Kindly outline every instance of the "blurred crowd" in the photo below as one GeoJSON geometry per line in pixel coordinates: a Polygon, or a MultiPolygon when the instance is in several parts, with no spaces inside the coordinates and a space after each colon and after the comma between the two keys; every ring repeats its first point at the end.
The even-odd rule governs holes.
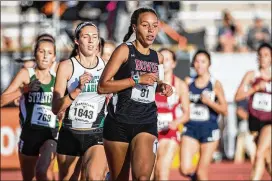
{"type": "Polygon", "coordinates": [[[256,51],[258,46],[262,43],[269,43],[271,40],[271,35],[268,27],[264,24],[262,19],[260,17],[256,17],[254,18],[252,26],[249,28],[247,32],[243,32],[243,29],[242,24],[236,21],[229,11],[224,11],[223,14],[222,25],[218,28],[217,32],[218,32],[217,38],[218,40],[217,45],[215,49],[215,51],[226,53],[241,52],[256,51]]]}
{"type": "MultiPolygon", "coordinates": [[[[56,36],[61,36],[61,40],[64,43],[73,41],[73,37],[71,33],[80,20],[83,21],[92,21],[99,27],[102,37],[118,44],[122,42],[122,35],[126,32],[128,27],[127,22],[130,15],[137,7],[145,6],[154,8],[157,12],[162,22],[162,29],[159,33],[155,43],[160,44],[182,44],[181,49],[186,50],[191,44],[196,48],[205,48],[207,42],[203,42],[208,33],[191,33],[184,28],[182,20],[179,18],[178,13],[183,11],[183,4],[179,1],[95,1],[62,1],[58,3],[59,9],[58,13],[54,13],[54,8],[56,2],[50,1],[29,1],[33,3],[20,3],[20,12],[22,16],[28,13],[31,9],[35,9],[38,13],[47,19],[51,19],[58,15],[60,19],[60,33],[56,36]],[[64,41],[65,38],[69,40],[64,41]]],[[[257,16],[252,20],[252,24],[250,27],[246,27],[235,18],[229,10],[224,10],[219,23],[216,23],[216,33],[217,31],[216,45],[210,50],[225,53],[255,51],[258,46],[264,42],[270,42],[271,36],[270,27],[264,23],[262,17],[257,16]]],[[[3,31],[1,46],[1,51],[12,49],[12,46],[18,46],[11,42],[13,37],[3,31]]],[[[45,21],[36,25],[40,27],[40,32],[49,31],[42,25],[45,21]]],[[[21,36],[18,40],[20,44],[23,40],[21,36]]],[[[22,44],[18,47],[22,48],[22,44]]]]}

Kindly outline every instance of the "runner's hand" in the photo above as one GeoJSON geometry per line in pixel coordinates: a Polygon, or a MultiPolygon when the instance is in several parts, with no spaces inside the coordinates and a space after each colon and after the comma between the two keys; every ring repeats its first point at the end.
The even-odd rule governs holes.
{"type": "Polygon", "coordinates": [[[85,73],[83,74],[79,77],[79,83],[78,87],[80,90],[84,90],[83,89],[86,83],[90,82],[92,79],[93,78],[91,74],[87,72],[83,72],[85,73]]]}
{"type": "Polygon", "coordinates": [[[139,80],[139,84],[149,85],[153,85],[156,81],[158,77],[157,74],[151,73],[148,73],[141,75],[139,80]]]}
{"type": "Polygon", "coordinates": [[[202,93],[201,96],[201,101],[202,103],[207,105],[207,104],[211,102],[211,99],[207,93],[202,93]]]}
{"type": "Polygon", "coordinates": [[[41,82],[37,79],[36,79],[32,81],[27,85],[25,85],[23,89],[24,91],[24,93],[28,92],[32,91],[30,92],[34,92],[39,91],[41,84],[41,82]]]}
{"type": "Polygon", "coordinates": [[[169,85],[164,83],[160,83],[162,84],[159,84],[161,92],[161,94],[166,96],[167,97],[171,96],[173,93],[173,91],[172,86],[169,85]]]}
{"type": "Polygon", "coordinates": [[[174,130],[176,130],[177,129],[179,124],[178,123],[177,121],[171,121],[169,124],[169,129],[174,130]]]}

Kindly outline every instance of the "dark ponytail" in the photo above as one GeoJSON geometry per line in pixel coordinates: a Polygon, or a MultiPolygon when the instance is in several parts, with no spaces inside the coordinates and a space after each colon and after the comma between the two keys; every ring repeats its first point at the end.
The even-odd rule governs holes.
{"type": "Polygon", "coordinates": [[[128,29],[128,33],[124,36],[123,42],[126,42],[128,39],[129,41],[129,39],[133,33],[133,28],[131,24],[128,29]]]}
{"type": "Polygon", "coordinates": [[[135,10],[132,15],[131,17],[130,26],[129,26],[127,34],[124,36],[123,41],[124,42],[126,42],[128,39],[129,41],[129,39],[133,33],[133,26],[132,26],[133,24],[136,25],[140,14],[147,12],[150,12],[154,14],[158,17],[157,13],[151,8],[140,8],[136,10],[135,10]]]}

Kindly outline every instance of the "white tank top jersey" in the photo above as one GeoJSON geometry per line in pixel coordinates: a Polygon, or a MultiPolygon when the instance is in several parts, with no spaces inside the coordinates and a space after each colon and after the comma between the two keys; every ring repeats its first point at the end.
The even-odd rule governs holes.
{"type": "Polygon", "coordinates": [[[96,122],[96,119],[99,113],[105,109],[103,109],[106,99],[106,94],[102,95],[97,93],[97,88],[99,80],[104,69],[105,65],[104,61],[99,57],[97,57],[98,61],[96,66],[93,68],[87,68],[80,64],[78,60],[73,56],[71,59],[73,66],[73,73],[71,79],[67,83],[67,90],[70,94],[79,84],[79,77],[86,72],[90,73],[93,77],[89,83],[86,83],[82,91],[75,99],[71,105],[69,111],[68,115],[68,119],[72,120],[72,128],[94,128],[93,122],[96,122]]]}

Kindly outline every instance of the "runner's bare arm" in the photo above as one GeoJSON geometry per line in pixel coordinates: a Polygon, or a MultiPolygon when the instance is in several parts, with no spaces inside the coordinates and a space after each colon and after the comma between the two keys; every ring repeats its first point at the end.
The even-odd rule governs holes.
{"type": "Polygon", "coordinates": [[[189,95],[189,91],[188,87],[184,81],[180,80],[179,83],[179,89],[180,89],[179,93],[180,101],[182,105],[182,116],[179,121],[179,122],[183,124],[189,121],[190,113],[190,104],[189,95]]]}
{"type": "Polygon", "coordinates": [[[127,88],[132,87],[135,85],[134,81],[129,79],[115,80],[113,78],[119,69],[122,64],[128,59],[129,49],[126,44],[123,44],[116,48],[106,66],[103,72],[99,81],[98,88],[98,93],[103,94],[114,93],[123,90],[127,88]]]}
{"type": "Polygon", "coordinates": [[[254,74],[254,72],[252,71],[250,71],[246,73],[241,82],[236,93],[235,97],[235,101],[239,101],[243,100],[248,97],[255,93],[257,91],[256,87],[251,87],[247,89],[246,89],[248,85],[249,85],[253,78],[254,74]]]}
{"type": "Polygon", "coordinates": [[[202,95],[202,102],[207,105],[211,108],[216,112],[225,116],[228,114],[227,105],[226,99],[225,98],[223,89],[221,83],[217,80],[215,84],[215,88],[214,89],[216,97],[217,95],[218,101],[219,102],[215,102],[211,101],[209,98],[203,98],[206,96],[202,95]],[[205,99],[205,101],[203,100],[205,99]]]}
{"type": "MultiPolygon", "coordinates": [[[[60,62],[60,64],[59,64],[56,76],[56,80],[54,88],[53,98],[53,102],[52,109],[53,113],[57,115],[57,114],[66,110],[66,108],[70,106],[73,100],[70,99],[68,93],[66,96],[64,95],[66,90],[67,84],[67,82],[72,75],[72,64],[71,60],[67,60],[60,62]]],[[[74,98],[81,92],[77,89],[74,90],[74,91],[70,93],[70,96],[74,98]]]]}
{"type": "Polygon", "coordinates": [[[30,79],[29,78],[28,70],[26,68],[22,68],[17,74],[8,87],[2,94],[1,97],[1,107],[2,107],[8,104],[17,98],[21,96],[23,92],[22,91],[21,89],[24,85],[29,84],[30,79]]]}

